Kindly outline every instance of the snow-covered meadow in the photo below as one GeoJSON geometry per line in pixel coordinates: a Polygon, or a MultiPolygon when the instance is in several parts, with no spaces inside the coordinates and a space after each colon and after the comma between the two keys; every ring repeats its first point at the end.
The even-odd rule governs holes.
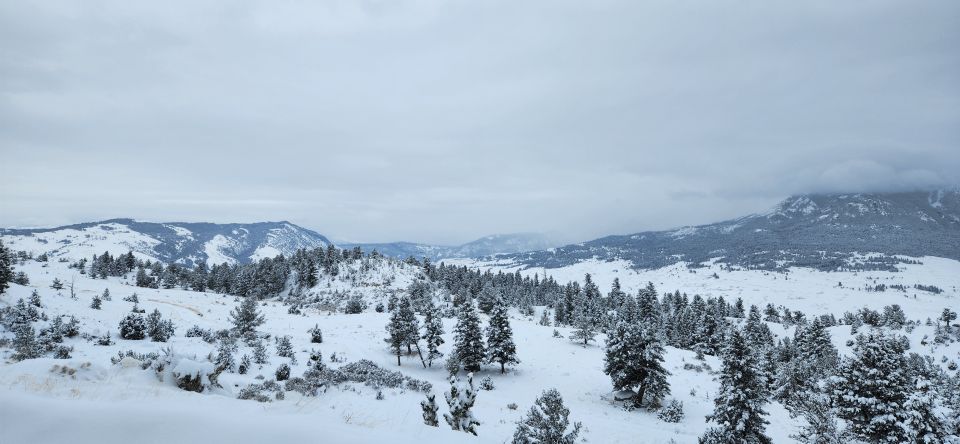
{"type": "MultiPolygon", "coordinates": [[[[186,330],[194,325],[211,330],[230,328],[229,314],[239,303],[236,297],[207,292],[134,287],[130,278],[91,279],[62,263],[29,261],[15,268],[30,276],[29,286],[13,285],[0,298],[0,308],[39,292],[44,314],[76,316],[82,332],[98,337],[109,332],[115,343],[104,347],[78,337],[64,340],[74,348],[71,359],[42,358],[13,362],[10,349],[0,349],[0,442],[127,442],[135,436],[138,442],[261,442],[272,440],[347,442],[507,442],[536,397],[547,388],[559,389],[573,421],[583,422],[582,440],[598,443],[693,443],[706,430],[718,385],[704,365],[716,371],[721,363],[712,355],[699,362],[691,351],[667,347],[664,366],[670,373],[671,398],[683,401],[685,416],[679,423],[665,423],[645,409],[626,410],[613,396],[610,379],[603,371],[603,335],[586,348],[567,339],[572,329],[538,325],[541,307],[530,317],[511,309],[511,321],[520,364],[501,376],[498,366],[490,365],[474,376],[476,382],[488,376],[496,388],[479,392],[473,413],[480,422],[478,437],[450,430],[442,421],[439,428],[425,426],[421,419],[422,392],[404,389],[383,389],[379,400],[376,389],[356,382],[333,386],[315,398],[288,391],[284,399],[265,403],[235,399],[246,385],[272,378],[278,366],[291,360],[276,356],[271,340],[269,364],[254,365],[247,374],[225,373],[218,378],[221,386],[198,394],[178,389],[170,380],[160,381],[153,371],[110,361],[120,352],[155,353],[167,348],[180,355],[205,359],[217,347],[197,337],[185,337],[186,330]],[[134,305],[122,299],[137,292],[140,307],[148,313],[155,309],[175,324],[176,334],[166,343],[117,338],[118,323],[134,305]],[[75,285],[75,300],[67,290],[50,289],[55,278],[75,285]],[[97,310],[90,308],[91,300],[108,289],[112,297],[97,310]]],[[[622,264],[590,263],[546,272],[561,282],[582,278],[582,273],[591,272],[605,293],[615,276],[631,294],[651,280],[663,291],[743,298],[747,304],[777,303],[815,315],[899,303],[909,318],[923,321],[947,307],[957,308],[960,262],[923,257],[923,265],[908,266],[902,273],[823,273],[797,269],[787,275],[754,271],[728,271],[717,265],[691,272],[682,266],[637,272],[622,264]],[[945,290],[940,294],[863,291],[857,288],[873,282],[935,284],[945,290]]],[[[267,323],[257,329],[274,337],[291,336],[297,360],[290,375],[301,375],[307,368],[310,349],[320,350],[328,366],[365,359],[432,384],[441,413],[447,410],[441,394],[450,387],[442,362],[424,370],[416,354],[404,356],[400,367],[384,341],[389,314],[375,312],[371,306],[385,297],[379,282],[401,290],[414,278],[406,267],[373,269],[364,282],[325,281],[318,285],[333,290],[358,292],[370,300],[365,313],[347,314],[305,309],[302,314],[288,314],[288,306],[271,299],[259,304],[267,323]],[[323,343],[314,344],[308,331],[316,324],[323,330],[323,343]]],[[[767,432],[774,442],[789,442],[798,424],[779,403],[770,403],[767,432]]],[[[957,361],[960,346],[919,345],[924,335],[933,336],[933,328],[922,324],[908,334],[912,351],[957,361]]],[[[830,328],[834,343],[842,353],[848,353],[849,326],[830,328]]],[[[450,352],[455,318],[445,318],[444,353],[450,352]]],[[[791,335],[791,329],[770,323],[776,335],[791,335]]],[[[242,342],[235,356],[252,353],[242,342]]],[[[522,271],[543,275],[544,269],[522,271]]]]}

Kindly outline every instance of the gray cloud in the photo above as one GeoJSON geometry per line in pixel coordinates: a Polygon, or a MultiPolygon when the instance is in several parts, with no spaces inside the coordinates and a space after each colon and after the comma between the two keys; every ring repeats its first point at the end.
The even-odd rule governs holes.
{"type": "Polygon", "coordinates": [[[559,2],[367,1],[314,2],[208,1],[146,3],[53,1],[0,3],[0,197],[0,225],[46,225],[122,216],[153,220],[250,221],[288,219],[335,237],[375,241],[406,239],[454,244],[493,232],[549,231],[574,239],[711,221],[763,209],[788,194],[816,191],[871,191],[952,185],[960,182],[960,4],[952,1],[843,3],[839,2],[559,2]]]}

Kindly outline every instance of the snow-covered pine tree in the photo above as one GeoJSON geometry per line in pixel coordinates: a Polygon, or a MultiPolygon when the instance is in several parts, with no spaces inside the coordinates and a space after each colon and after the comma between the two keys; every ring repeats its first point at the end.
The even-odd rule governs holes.
{"type": "Polygon", "coordinates": [[[556,389],[550,389],[543,392],[528,412],[526,417],[519,422],[512,441],[513,444],[574,444],[580,432],[582,425],[578,421],[571,426],[569,420],[569,409],[564,406],[562,397],[556,389]]]}
{"type": "Polygon", "coordinates": [[[450,377],[451,388],[449,392],[445,393],[445,398],[449,408],[449,413],[444,414],[445,421],[450,425],[453,430],[466,432],[477,436],[476,427],[480,424],[473,415],[472,408],[475,402],[477,393],[473,384],[473,373],[468,373],[466,384],[461,387],[459,379],[455,376],[450,377]]]}
{"type": "Polygon", "coordinates": [[[295,359],[293,348],[290,336],[284,335],[286,336],[278,336],[276,339],[276,352],[277,356],[291,358],[295,359]]]}
{"type": "Polygon", "coordinates": [[[130,313],[119,323],[119,334],[122,339],[133,340],[141,340],[145,338],[146,325],[142,316],[136,313],[130,313]]]}
{"type": "Polygon", "coordinates": [[[146,334],[150,337],[153,342],[166,342],[174,333],[174,326],[171,320],[163,320],[159,311],[156,308],[146,319],[146,334]]]}
{"type": "Polygon", "coordinates": [[[458,312],[458,320],[454,332],[454,353],[461,367],[468,372],[479,371],[486,355],[486,352],[480,325],[479,315],[475,309],[472,302],[468,300],[460,305],[458,312]]]}
{"type": "Polygon", "coordinates": [[[38,308],[42,308],[42,303],[38,290],[34,289],[31,293],[30,297],[29,298],[29,303],[30,305],[38,308]]]}
{"type": "Polygon", "coordinates": [[[487,281],[482,288],[480,292],[477,296],[477,306],[481,313],[487,314],[491,312],[490,311],[501,297],[500,291],[489,281],[487,281]]]}
{"type": "Polygon", "coordinates": [[[402,364],[400,360],[404,346],[406,346],[408,354],[412,351],[411,346],[418,343],[419,339],[419,328],[418,321],[412,309],[410,300],[407,296],[403,296],[397,302],[394,309],[391,314],[390,320],[386,328],[388,336],[385,340],[390,346],[391,349],[397,357],[398,366],[402,364]]]}
{"type": "Polygon", "coordinates": [[[236,339],[228,336],[221,339],[218,345],[217,354],[214,360],[217,373],[224,371],[233,371],[236,364],[234,356],[238,349],[236,339]]]}
{"type": "Polygon", "coordinates": [[[110,288],[105,288],[101,296],[101,299],[105,301],[111,301],[112,299],[109,289],[110,288]]]}
{"type": "Polygon", "coordinates": [[[906,404],[906,410],[908,417],[905,425],[910,435],[910,442],[920,444],[940,444],[948,434],[945,422],[941,419],[935,396],[930,390],[930,384],[928,380],[921,376],[917,381],[914,391],[908,398],[906,404]]]}
{"type": "Polygon", "coordinates": [[[911,391],[908,362],[898,341],[881,332],[873,331],[857,336],[852,356],[844,358],[831,382],[831,396],[840,418],[849,422],[852,433],[858,438],[877,443],[901,443],[909,440],[909,431],[905,424],[908,419],[906,403],[911,391]]]}
{"type": "Polygon", "coordinates": [[[265,364],[269,363],[268,350],[262,340],[257,340],[253,345],[253,358],[255,363],[260,364],[265,364]]]}
{"type": "Polygon", "coordinates": [[[669,385],[666,378],[670,373],[662,366],[664,350],[653,331],[636,325],[621,322],[609,336],[606,344],[604,373],[610,376],[615,390],[635,390],[634,403],[638,406],[643,405],[645,400],[651,405],[657,405],[669,392],[669,385]]]}
{"type": "Polygon", "coordinates": [[[594,311],[592,307],[594,303],[591,299],[581,298],[580,304],[576,305],[573,320],[573,324],[575,328],[570,337],[571,340],[578,342],[582,341],[585,347],[588,343],[595,340],[596,333],[593,313],[594,311]]]}
{"type": "Polygon", "coordinates": [[[844,444],[850,442],[851,438],[846,431],[838,427],[837,419],[831,408],[829,398],[823,393],[810,391],[797,393],[788,407],[791,417],[800,417],[804,422],[791,437],[803,444],[844,444]]]}
{"type": "Polygon", "coordinates": [[[10,283],[14,278],[13,263],[13,258],[9,249],[3,243],[0,239],[0,294],[5,293],[10,283]]]}
{"type": "Polygon", "coordinates": [[[509,321],[508,310],[502,298],[498,298],[491,309],[488,327],[487,328],[487,363],[499,363],[501,366],[501,373],[505,373],[505,366],[520,363],[516,356],[516,347],[513,340],[512,331],[509,321]]]}
{"type": "Polygon", "coordinates": [[[95,295],[92,300],[90,306],[91,309],[100,310],[102,305],[102,302],[100,296],[96,295],[95,295]]]}
{"type": "Polygon", "coordinates": [[[316,323],[315,326],[308,331],[311,336],[311,343],[323,343],[323,338],[322,331],[316,323]]]}
{"type": "Polygon", "coordinates": [[[438,407],[435,401],[435,394],[426,394],[426,400],[421,401],[422,413],[424,424],[434,427],[438,427],[439,425],[437,413],[438,407]]]}
{"type": "Polygon", "coordinates": [[[12,344],[15,353],[13,358],[17,360],[22,360],[38,358],[41,354],[41,347],[37,340],[35,330],[30,322],[19,322],[14,325],[14,338],[12,344]]]}
{"type": "Polygon", "coordinates": [[[234,309],[230,314],[230,320],[234,326],[234,330],[241,336],[250,333],[254,333],[259,326],[263,324],[265,320],[263,315],[259,313],[256,299],[252,297],[244,297],[239,306],[234,309]]]}
{"type": "Polygon", "coordinates": [[[425,303],[427,304],[424,321],[424,332],[422,336],[426,343],[428,352],[427,357],[428,366],[432,368],[432,362],[441,358],[444,354],[439,351],[439,346],[444,343],[442,336],[444,332],[441,313],[439,307],[436,306],[431,298],[425,303]]]}
{"type": "Polygon", "coordinates": [[[735,329],[730,334],[722,356],[723,366],[719,374],[720,390],[714,401],[715,407],[713,414],[707,418],[720,426],[711,429],[699,439],[701,444],[733,443],[770,444],[771,440],[765,433],[765,425],[769,423],[764,417],[767,413],[762,409],[767,400],[766,386],[754,355],[741,331],[735,329]]]}

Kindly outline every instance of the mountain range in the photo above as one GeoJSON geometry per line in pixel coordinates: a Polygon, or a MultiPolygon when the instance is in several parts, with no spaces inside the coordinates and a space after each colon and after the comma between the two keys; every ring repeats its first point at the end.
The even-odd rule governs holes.
{"type": "MultiPolygon", "coordinates": [[[[708,259],[755,269],[775,269],[793,266],[806,266],[828,271],[840,269],[894,269],[897,262],[908,261],[902,257],[937,256],[960,260],[960,190],[917,192],[797,195],[786,199],[767,212],[716,223],[668,230],[609,236],[582,243],[557,247],[544,235],[525,233],[488,236],[459,246],[440,246],[405,242],[383,243],[337,243],[337,247],[375,250],[392,257],[426,257],[436,261],[451,258],[481,258],[497,255],[498,259],[524,267],[558,268],[587,260],[629,260],[635,268],[657,268],[683,261],[694,267],[708,259]]],[[[321,234],[285,221],[238,224],[141,222],[131,219],[113,219],[103,221],[41,229],[0,229],[4,242],[13,249],[74,259],[108,251],[115,255],[131,251],[143,258],[192,265],[203,259],[209,263],[244,263],[280,254],[289,255],[301,248],[327,247],[332,242],[321,234]]]]}
{"type": "Polygon", "coordinates": [[[510,259],[519,265],[552,268],[562,267],[586,260],[629,260],[635,268],[653,269],[683,261],[695,265],[713,259],[732,265],[758,269],[774,269],[801,266],[830,271],[840,269],[894,269],[896,263],[908,260],[897,256],[936,256],[960,260],[960,191],[954,189],[917,192],[839,194],[808,194],[787,198],[768,212],[716,223],[669,230],[610,236],[583,243],[528,253],[511,255],[510,259]]]}

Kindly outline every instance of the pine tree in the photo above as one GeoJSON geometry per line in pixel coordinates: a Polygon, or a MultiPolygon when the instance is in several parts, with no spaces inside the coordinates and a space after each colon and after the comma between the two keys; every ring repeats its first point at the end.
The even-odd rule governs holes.
{"type": "Polygon", "coordinates": [[[798,393],[788,407],[791,417],[800,417],[804,421],[795,434],[790,436],[802,444],[844,444],[851,441],[851,437],[837,426],[836,417],[831,409],[829,399],[822,393],[811,391],[798,393]]]}
{"type": "Polygon", "coordinates": [[[146,334],[150,337],[153,342],[166,342],[174,333],[174,326],[171,320],[162,320],[160,312],[156,309],[146,318],[146,334]]]}
{"type": "Polygon", "coordinates": [[[268,354],[268,349],[261,340],[257,340],[253,345],[253,356],[254,362],[261,365],[269,363],[268,354]]]}
{"type": "Polygon", "coordinates": [[[646,398],[649,404],[656,405],[669,393],[669,385],[666,378],[670,373],[662,366],[664,349],[657,340],[654,332],[649,329],[643,329],[637,325],[621,322],[609,336],[606,344],[604,373],[610,376],[615,390],[636,390],[634,405],[641,406],[646,398]]]}
{"type": "Polygon", "coordinates": [[[499,363],[501,366],[501,374],[505,373],[505,369],[506,365],[521,363],[516,356],[516,347],[513,340],[512,331],[509,320],[507,307],[502,299],[498,299],[492,307],[489,322],[487,329],[487,363],[499,363]]]}
{"type": "Polygon", "coordinates": [[[444,343],[442,336],[444,332],[441,313],[438,307],[433,302],[431,298],[427,303],[424,321],[424,332],[422,336],[426,343],[428,352],[427,358],[428,366],[432,368],[432,362],[441,358],[444,354],[439,351],[439,346],[444,343]]]}
{"type": "Polygon", "coordinates": [[[905,425],[910,435],[910,442],[920,444],[940,444],[948,433],[944,421],[940,418],[934,395],[930,391],[930,383],[925,378],[919,377],[914,391],[908,398],[906,404],[907,421],[905,425]]]}
{"type": "Polygon", "coordinates": [[[248,333],[255,333],[257,327],[263,324],[265,320],[263,315],[259,313],[256,300],[252,297],[244,297],[239,306],[234,309],[230,314],[230,321],[234,324],[234,328],[238,334],[242,336],[248,333]]]}
{"type": "Polygon", "coordinates": [[[101,299],[99,296],[95,295],[92,300],[90,306],[90,308],[98,310],[100,310],[102,304],[101,299]]]}
{"type": "Polygon", "coordinates": [[[595,340],[596,333],[593,320],[592,308],[593,302],[584,298],[576,309],[573,321],[576,328],[569,338],[577,342],[582,341],[585,347],[588,343],[595,340]]]}
{"type": "Polygon", "coordinates": [[[435,401],[435,394],[427,394],[425,400],[421,402],[423,420],[426,425],[434,427],[438,427],[439,425],[437,413],[438,407],[435,401]]]}
{"type": "Polygon", "coordinates": [[[30,298],[29,299],[29,303],[30,305],[38,308],[42,308],[42,302],[39,294],[37,290],[35,289],[34,289],[31,294],[30,298]]]}
{"type": "Polygon", "coordinates": [[[454,333],[454,353],[461,367],[465,370],[469,372],[479,371],[486,355],[485,347],[481,330],[479,317],[471,301],[467,301],[461,305],[458,311],[458,319],[454,333]]]}
{"type": "Polygon", "coordinates": [[[146,325],[143,317],[135,313],[130,313],[120,322],[119,329],[119,334],[122,339],[135,340],[141,340],[145,338],[146,325]]]}
{"type": "Polygon", "coordinates": [[[769,423],[764,417],[767,413],[762,409],[767,400],[766,385],[757,366],[756,359],[743,334],[738,330],[733,330],[729,336],[727,345],[723,354],[723,366],[719,374],[720,390],[714,401],[715,405],[714,413],[707,418],[720,426],[709,430],[699,441],[706,444],[727,443],[770,444],[771,440],[765,433],[765,425],[769,423]]]}
{"type": "Polygon", "coordinates": [[[41,353],[41,347],[37,340],[34,328],[30,322],[21,322],[14,325],[14,337],[12,345],[15,351],[14,359],[19,360],[32,359],[40,357],[41,353]]]}
{"type": "Polygon", "coordinates": [[[479,310],[484,314],[488,314],[501,296],[499,290],[495,288],[492,283],[488,281],[483,287],[477,297],[477,305],[479,310]]]}
{"type": "Polygon", "coordinates": [[[391,314],[390,320],[386,328],[389,336],[385,340],[390,346],[397,358],[398,366],[401,365],[400,359],[404,345],[410,354],[412,345],[417,345],[419,340],[419,324],[415,314],[412,309],[411,302],[408,296],[403,296],[397,302],[395,308],[391,314]]]}
{"type": "Polygon", "coordinates": [[[57,278],[55,278],[52,283],[51,286],[52,289],[59,290],[63,289],[64,287],[63,283],[57,278]]]}
{"type": "MultiPolygon", "coordinates": [[[[474,417],[472,413],[472,408],[475,402],[477,393],[473,384],[473,373],[467,374],[467,383],[461,387],[459,379],[453,375],[450,379],[451,387],[449,392],[445,393],[445,398],[449,408],[449,413],[444,414],[445,421],[450,425],[453,430],[466,432],[477,436],[476,427],[481,424],[474,417]]],[[[472,305],[468,303],[463,305],[472,305]]]]}
{"type": "Polygon", "coordinates": [[[905,427],[907,399],[911,391],[908,362],[898,341],[882,333],[873,331],[865,335],[858,335],[853,351],[853,356],[844,358],[831,382],[831,395],[839,417],[849,422],[852,433],[860,439],[877,443],[898,443],[908,441],[909,434],[905,427]]]}
{"type": "Polygon", "coordinates": [[[9,249],[3,243],[0,239],[0,294],[5,293],[10,283],[14,279],[13,262],[13,258],[9,249]]]}
{"type": "Polygon", "coordinates": [[[580,432],[582,425],[578,421],[570,427],[569,416],[569,409],[564,406],[560,393],[555,388],[544,391],[537,399],[523,420],[519,422],[513,437],[512,444],[574,444],[580,432]]]}
{"type": "Polygon", "coordinates": [[[110,292],[108,288],[105,288],[101,296],[101,299],[105,301],[111,301],[112,299],[110,292]]]}

